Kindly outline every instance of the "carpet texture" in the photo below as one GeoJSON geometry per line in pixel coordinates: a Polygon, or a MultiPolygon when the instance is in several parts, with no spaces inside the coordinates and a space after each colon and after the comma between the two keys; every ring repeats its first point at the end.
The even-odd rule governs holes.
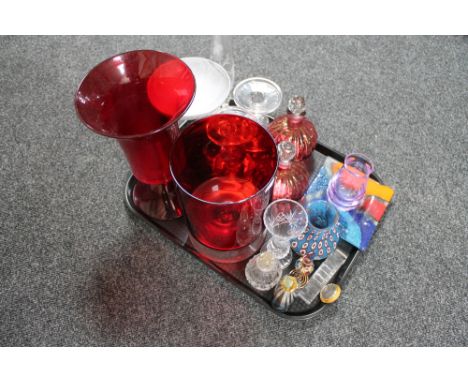
{"type": "Polygon", "coordinates": [[[145,48],[166,51],[179,56],[209,56],[210,37],[0,37],[0,186],[0,346],[88,345],[129,346],[231,345],[258,346],[468,346],[467,297],[468,91],[468,38],[460,37],[236,37],[234,43],[236,81],[255,75],[270,78],[279,84],[285,93],[282,109],[286,107],[287,97],[295,93],[306,96],[310,118],[315,122],[320,140],[342,152],[359,151],[367,154],[374,160],[377,173],[396,190],[393,203],[371,244],[351,272],[340,300],[317,318],[304,322],[289,322],[274,315],[153,230],[127,213],[123,203],[123,186],[130,170],[117,144],[86,129],[76,118],[72,99],[81,79],[95,64],[116,53],[145,48]]]}

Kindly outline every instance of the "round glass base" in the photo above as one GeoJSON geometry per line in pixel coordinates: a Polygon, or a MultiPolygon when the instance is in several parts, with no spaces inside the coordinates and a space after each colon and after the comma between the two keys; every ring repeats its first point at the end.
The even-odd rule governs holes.
{"type": "Polygon", "coordinates": [[[137,181],[137,182],[133,190],[133,200],[136,206],[144,213],[154,219],[159,220],[171,220],[176,219],[182,216],[182,210],[177,200],[175,183],[171,182],[165,185],[153,185],[147,184],[137,181]]]}
{"type": "Polygon", "coordinates": [[[282,275],[282,269],[280,268],[278,260],[269,252],[264,252],[257,255],[250,259],[245,268],[245,276],[250,285],[254,288],[261,291],[267,291],[273,288],[279,281],[282,275]],[[270,262],[268,269],[263,269],[262,264],[265,260],[270,262]]]}

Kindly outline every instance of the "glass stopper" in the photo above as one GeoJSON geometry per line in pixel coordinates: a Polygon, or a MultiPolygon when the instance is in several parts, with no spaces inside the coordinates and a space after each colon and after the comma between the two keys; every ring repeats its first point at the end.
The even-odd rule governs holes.
{"type": "Polygon", "coordinates": [[[291,98],[290,99],[288,103],[288,110],[293,114],[298,116],[305,115],[306,111],[305,101],[304,97],[295,95],[291,98]]]}
{"type": "Polygon", "coordinates": [[[278,144],[278,145],[279,162],[280,168],[286,168],[290,167],[290,163],[294,158],[296,154],[296,150],[294,144],[288,141],[283,141],[278,144]]]}
{"type": "Polygon", "coordinates": [[[264,252],[259,255],[259,256],[257,260],[257,265],[260,270],[264,272],[272,271],[275,267],[276,263],[276,257],[275,259],[271,253],[272,252],[264,252]]]}

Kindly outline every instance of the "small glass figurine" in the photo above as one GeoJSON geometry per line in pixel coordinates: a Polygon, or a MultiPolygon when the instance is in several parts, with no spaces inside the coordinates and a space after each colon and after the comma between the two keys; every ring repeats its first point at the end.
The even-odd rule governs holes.
{"type": "Polygon", "coordinates": [[[328,200],[334,204],[338,209],[346,211],[357,208],[362,202],[364,198],[368,181],[370,174],[374,171],[374,167],[371,161],[365,155],[353,153],[346,156],[343,167],[332,177],[327,189],[327,194],[328,200]]]}
{"type": "Polygon", "coordinates": [[[321,200],[314,200],[308,205],[309,223],[305,231],[290,243],[294,252],[301,256],[306,256],[313,260],[321,260],[326,258],[336,249],[340,236],[339,212],[334,205],[327,201],[321,200]]]}
{"type": "Polygon", "coordinates": [[[296,150],[294,144],[288,141],[283,141],[278,144],[279,165],[275,180],[273,191],[273,200],[285,198],[289,199],[298,200],[303,196],[309,185],[309,173],[306,165],[304,161],[294,161],[296,150]]]}
{"type": "Polygon", "coordinates": [[[233,97],[236,105],[246,110],[255,115],[257,120],[261,121],[261,125],[266,128],[268,124],[268,114],[270,114],[277,110],[281,103],[282,97],[282,92],[279,86],[272,81],[265,78],[257,77],[253,77],[244,80],[237,84],[233,91],[233,97]]]}
{"type": "Polygon", "coordinates": [[[317,144],[317,132],[312,122],[305,116],[306,112],[305,101],[303,97],[299,96],[293,96],[289,101],[287,114],[277,117],[268,127],[268,129],[274,138],[276,143],[287,140],[293,143],[296,148],[296,155],[295,160],[299,161],[310,157],[317,144]]]}
{"type": "Polygon", "coordinates": [[[274,297],[272,301],[272,306],[276,309],[280,311],[286,312],[294,301],[294,292],[298,289],[299,285],[297,280],[295,277],[288,275],[282,277],[274,292],[274,297]]]}
{"type": "Polygon", "coordinates": [[[272,289],[277,284],[281,277],[282,271],[278,260],[271,252],[267,251],[266,252],[262,252],[250,259],[245,268],[245,275],[250,285],[256,289],[262,291],[266,291],[272,289]]]}
{"type": "Polygon", "coordinates": [[[281,268],[286,268],[292,262],[292,255],[290,245],[290,240],[301,234],[305,229],[308,223],[308,219],[306,211],[302,205],[295,201],[288,199],[280,199],[271,203],[266,209],[264,215],[264,223],[267,230],[272,236],[264,246],[264,250],[270,251],[279,259],[281,268]]]}
{"type": "Polygon", "coordinates": [[[293,269],[289,274],[297,279],[299,285],[298,288],[303,288],[307,283],[309,279],[309,275],[314,271],[314,265],[312,261],[307,257],[302,257],[296,261],[295,265],[295,269],[293,269]]]}

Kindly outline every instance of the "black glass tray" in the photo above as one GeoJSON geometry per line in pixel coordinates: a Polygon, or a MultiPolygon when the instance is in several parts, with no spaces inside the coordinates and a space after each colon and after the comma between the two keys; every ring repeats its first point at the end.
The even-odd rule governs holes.
{"type": "MultiPolygon", "coordinates": [[[[273,290],[265,292],[260,292],[252,288],[248,283],[244,274],[245,266],[248,260],[233,264],[217,263],[206,258],[196,250],[189,233],[184,218],[168,221],[154,220],[145,214],[134,204],[132,195],[136,180],[132,175],[126,184],[125,195],[125,204],[131,212],[148,223],[186,251],[201,261],[207,266],[221,275],[227,280],[252,297],[259,303],[276,314],[284,318],[294,320],[305,320],[317,316],[327,305],[319,301],[309,306],[297,297],[287,312],[279,312],[270,305],[273,295],[273,290]]],[[[337,249],[347,254],[347,259],[335,276],[333,282],[341,285],[358,256],[360,252],[358,248],[340,239],[337,249]]],[[[341,162],[344,162],[344,155],[318,142],[310,163],[312,178],[314,178],[327,157],[331,157],[341,162]]],[[[373,173],[370,177],[382,184],[381,179],[373,173]]],[[[320,264],[321,260],[314,263],[317,268],[320,264]]]]}

